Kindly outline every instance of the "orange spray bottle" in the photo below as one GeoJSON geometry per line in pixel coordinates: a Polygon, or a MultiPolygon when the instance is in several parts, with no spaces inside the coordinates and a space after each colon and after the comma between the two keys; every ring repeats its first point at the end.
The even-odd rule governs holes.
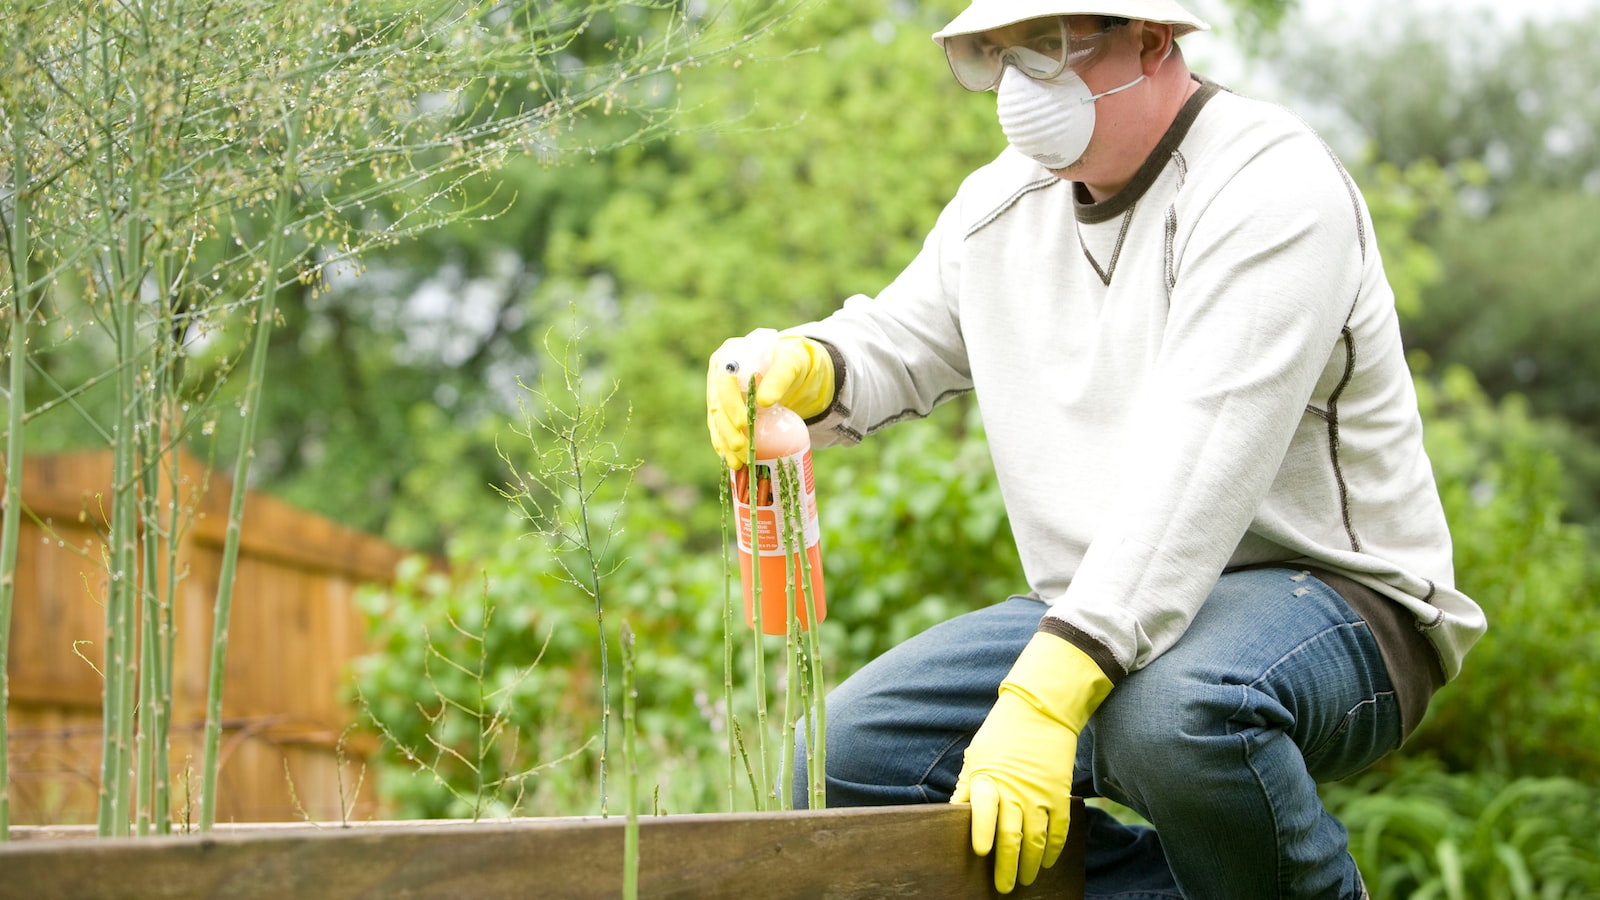
{"type": "MultiPolygon", "coordinates": [[[[795,585],[795,614],[802,631],[809,627],[813,610],[817,621],[823,621],[826,611],[820,545],[820,533],[809,433],[803,419],[790,409],[776,405],[757,409],[753,429],[754,465],[746,465],[732,473],[732,491],[741,574],[748,625],[757,626],[756,586],[759,579],[761,598],[759,624],[764,634],[781,635],[788,632],[788,585],[791,575],[795,585]],[[752,550],[752,525],[756,539],[752,550]]],[[[758,329],[729,347],[720,363],[724,370],[734,374],[748,396],[750,379],[758,379],[767,370],[778,334],[774,329],[758,329]]]]}

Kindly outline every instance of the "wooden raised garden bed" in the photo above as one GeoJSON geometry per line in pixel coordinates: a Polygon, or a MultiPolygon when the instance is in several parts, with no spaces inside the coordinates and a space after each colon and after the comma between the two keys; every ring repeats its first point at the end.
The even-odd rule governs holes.
{"type": "MultiPolygon", "coordinates": [[[[109,898],[614,898],[622,896],[625,818],[616,816],[456,822],[374,822],[349,825],[223,825],[208,835],[93,840],[88,829],[14,827],[11,844],[0,844],[0,898],[95,900],[109,898]]],[[[969,812],[965,805],[933,804],[919,806],[770,813],[673,815],[640,818],[639,896],[654,898],[786,898],[995,897],[989,860],[974,856],[968,844],[969,812]]],[[[1029,887],[1019,887],[1010,898],[1083,896],[1083,830],[1075,825],[1060,861],[1029,887]]]]}

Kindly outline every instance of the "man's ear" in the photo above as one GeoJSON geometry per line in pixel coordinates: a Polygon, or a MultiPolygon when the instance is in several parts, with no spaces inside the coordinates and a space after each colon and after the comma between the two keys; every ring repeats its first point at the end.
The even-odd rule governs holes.
{"type": "Polygon", "coordinates": [[[1174,31],[1173,25],[1144,21],[1139,36],[1141,44],[1141,68],[1144,75],[1153,77],[1160,66],[1175,50],[1174,31]]]}

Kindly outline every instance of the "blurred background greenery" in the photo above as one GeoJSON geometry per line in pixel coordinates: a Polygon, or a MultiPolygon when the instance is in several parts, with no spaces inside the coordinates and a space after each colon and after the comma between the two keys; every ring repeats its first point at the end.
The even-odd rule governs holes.
{"type": "MultiPolygon", "coordinates": [[[[727,576],[718,464],[703,435],[704,359],[725,336],[824,316],[850,294],[876,292],[908,261],[961,178],[1004,146],[989,97],[960,90],[928,35],[962,6],[959,0],[812,2],[734,62],[683,72],[670,125],[652,139],[600,150],[633,125],[598,113],[575,126],[559,155],[519,159],[470,189],[504,211],[488,222],[459,223],[369,259],[360,278],[331,272],[326,291],[284,290],[251,477],[257,487],[422,553],[448,557],[449,571],[409,565],[394,588],[366,596],[378,652],[356,674],[364,701],[401,744],[469,742],[472,723],[423,715],[439,698],[497,686],[519,740],[491,763],[508,773],[563,759],[490,804],[494,811],[562,815],[596,812],[600,697],[594,601],[562,580],[559,554],[506,502],[507,462],[536,458],[539,448],[514,433],[533,385],[562,372],[545,348],[548,336],[579,334],[585,383],[609,398],[605,439],[637,467],[624,498],[619,480],[592,502],[616,514],[604,628],[628,620],[637,636],[641,765],[657,812],[728,809],[722,618],[727,576]],[[425,666],[434,652],[483,659],[482,667],[425,666]]],[[[1522,18],[1457,7],[1300,9],[1290,0],[1195,0],[1216,30],[1183,41],[1192,67],[1228,86],[1292,106],[1329,138],[1366,192],[1402,312],[1433,460],[1456,542],[1458,584],[1487,608],[1492,629],[1408,746],[1370,773],[1326,791],[1378,896],[1600,896],[1600,577],[1590,549],[1600,541],[1600,352],[1600,57],[1587,48],[1600,8],[1578,3],[1522,18]]],[[[959,400],[929,419],[816,458],[830,616],[821,629],[829,684],[924,626],[1007,596],[1020,578],[975,408],[959,400]]],[[[397,751],[379,777],[396,816],[462,816],[475,778],[446,755],[423,769],[397,751]]],[[[92,445],[96,439],[62,412],[29,423],[29,451],[92,445]]],[[[48,366],[57,385],[96,367],[64,344],[48,366]]],[[[238,439],[221,416],[203,452],[227,459],[238,439]]],[[[240,354],[221,333],[202,351],[219,360],[240,354]]],[[[572,52],[605,56],[612,45],[599,39],[572,52]]],[[[223,403],[237,384],[210,385],[223,403]]],[[[752,664],[741,639],[735,669],[752,664]]]]}

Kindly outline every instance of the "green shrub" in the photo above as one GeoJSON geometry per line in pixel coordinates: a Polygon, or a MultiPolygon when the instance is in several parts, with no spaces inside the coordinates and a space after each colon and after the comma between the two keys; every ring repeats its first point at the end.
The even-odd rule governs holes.
{"type": "Polygon", "coordinates": [[[1465,369],[1449,368],[1438,377],[1418,378],[1419,398],[1428,426],[1427,443],[1454,540],[1458,586],[1485,607],[1490,631],[1468,655],[1462,676],[1440,692],[1411,749],[1437,754],[1451,769],[1594,778],[1600,771],[1600,661],[1600,608],[1586,530],[1562,520],[1568,482],[1551,448],[1560,427],[1531,418],[1516,396],[1491,404],[1465,369]]]}
{"type": "Polygon", "coordinates": [[[1351,849],[1375,900],[1387,898],[1464,900],[1468,898],[1570,898],[1600,896],[1600,794],[1596,785],[1565,778],[1512,778],[1496,773],[1446,773],[1437,762],[1411,759],[1392,771],[1375,772],[1324,789],[1324,800],[1350,831],[1351,849]]]}
{"type": "MultiPolygon", "coordinates": [[[[450,574],[409,565],[393,587],[364,595],[376,652],[358,665],[357,684],[371,715],[391,733],[379,789],[397,816],[423,817],[519,814],[570,815],[597,812],[600,716],[596,621],[591,599],[562,580],[546,547],[518,536],[524,525],[509,520],[501,532],[479,544],[457,543],[450,574]],[[502,728],[481,774],[473,769],[481,726],[493,722],[502,728]],[[516,775],[575,754],[571,759],[521,778],[516,775]]],[[[816,453],[828,617],[819,627],[826,683],[831,686],[884,650],[938,621],[999,600],[1023,585],[981,432],[957,436],[930,423],[894,429],[855,451],[833,450],[816,453]]],[[[663,498],[640,493],[628,503],[616,533],[626,546],[608,583],[605,619],[609,637],[625,619],[635,633],[641,774],[656,786],[650,811],[711,811],[751,805],[742,766],[733,799],[729,799],[723,627],[725,596],[739,605],[737,564],[715,552],[693,551],[689,531],[663,498]]],[[[734,707],[750,756],[757,756],[754,698],[748,679],[755,663],[753,635],[739,606],[733,611],[734,707]]],[[[783,641],[767,638],[769,694],[782,684],[783,641]]],[[[944,417],[976,430],[976,411],[954,408],[944,417]]],[[[768,751],[775,756],[778,724],[773,722],[768,751]]]]}
{"type": "Polygon", "coordinates": [[[430,570],[420,558],[408,560],[392,588],[362,594],[374,653],[358,661],[354,680],[369,723],[386,738],[377,787],[392,816],[402,818],[456,818],[505,816],[539,806],[554,792],[563,794],[571,773],[594,767],[599,703],[592,689],[598,671],[590,612],[580,604],[558,601],[567,595],[546,553],[530,552],[528,543],[508,540],[482,558],[458,560],[454,574],[430,570]],[[578,757],[524,778],[522,774],[573,754],[578,757]],[[489,753],[480,753],[480,741],[487,742],[489,753]]]}

